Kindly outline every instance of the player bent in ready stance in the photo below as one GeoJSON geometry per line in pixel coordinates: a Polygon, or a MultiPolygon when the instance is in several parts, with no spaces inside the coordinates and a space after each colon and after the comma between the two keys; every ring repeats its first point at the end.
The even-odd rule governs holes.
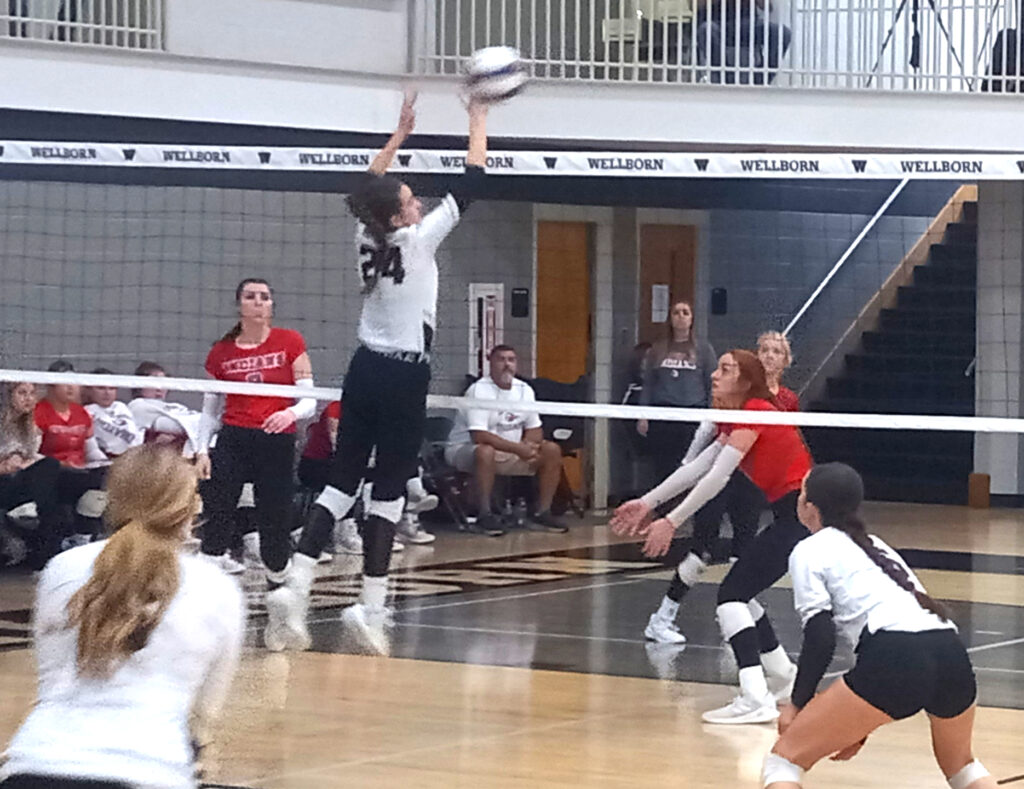
{"type": "Polygon", "coordinates": [[[900,556],[881,540],[868,534],[857,513],[863,496],[863,482],[855,470],[842,463],[830,463],[814,467],[805,478],[797,505],[799,520],[812,534],[795,547],[790,558],[795,604],[803,622],[804,638],[791,704],[782,707],[778,724],[781,736],[764,762],[764,786],[770,789],[794,789],[802,786],[803,772],[828,755],[839,761],[854,757],[872,731],[886,723],[912,716],[923,709],[929,714],[934,753],[951,789],[989,789],[997,783],[972,755],[971,741],[975,711],[976,683],[969,657],[944,606],[931,598],[900,556]],[[831,660],[835,645],[837,626],[846,637],[859,638],[856,665],[817,697],[814,693],[831,660]]]}

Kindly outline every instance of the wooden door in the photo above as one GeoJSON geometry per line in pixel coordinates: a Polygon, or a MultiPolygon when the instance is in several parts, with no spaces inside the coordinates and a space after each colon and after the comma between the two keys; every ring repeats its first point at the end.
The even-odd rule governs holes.
{"type": "Polygon", "coordinates": [[[640,312],[638,322],[638,337],[641,342],[652,342],[665,336],[664,320],[651,320],[662,315],[652,315],[652,307],[655,293],[668,291],[667,306],[682,300],[689,301],[696,312],[705,306],[694,304],[696,286],[697,230],[696,226],[647,224],[642,226],[640,232],[640,312]]]}

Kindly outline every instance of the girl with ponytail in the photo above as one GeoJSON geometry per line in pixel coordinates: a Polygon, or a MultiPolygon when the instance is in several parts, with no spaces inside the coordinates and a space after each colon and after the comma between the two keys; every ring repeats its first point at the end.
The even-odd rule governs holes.
{"type": "Polygon", "coordinates": [[[790,558],[795,604],[803,622],[804,638],[791,703],[780,709],[779,740],[764,761],[764,786],[770,789],[796,789],[803,786],[803,773],[824,757],[845,761],[858,753],[869,734],[881,725],[926,711],[930,720],[934,753],[951,789],[993,789],[997,783],[972,755],[971,745],[977,688],[969,657],[945,606],[929,596],[902,558],[879,538],[869,535],[857,512],[863,497],[863,483],[857,471],[840,462],[815,466],[804,479],[797,507],[799,519],[812,534],[795,547],[790,558]],[[850,640],[858,639],[856,666],[819,695],[814,693],[833,656],[837,629],[850,640]]]}
{"type": "Polygon", "coordinates": [[[109,501],[105,516],[112,533],[109,539],[66,551],[51,560],[39,578],[34,619],[34,637],[39,666],[39,699],[12,741],[0,776],[3,789],[43,786],[59,789],[105,785],[141,787],[195,787],[195,737],[206,730],[223,701],[237,662],[243,633],[244,613],[241,590],[211,564],[181,551],[198,508],[195,470],[173,449],[151,444],[128,450],[113,462],[108,479],[109,501]]]}

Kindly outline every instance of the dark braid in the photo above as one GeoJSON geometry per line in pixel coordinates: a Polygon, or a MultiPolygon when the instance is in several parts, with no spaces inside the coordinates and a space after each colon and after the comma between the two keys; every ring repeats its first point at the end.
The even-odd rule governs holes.
{"type": "Polygon", "coordinates": [[[835,528],[845,533],[896,584],[913,595],[921,607],[935,614],[945,621],[950,621],[950,613],[944,605],[916,587],[902,564],[889,556],[873,542],[857,512],[864,495],[863,482],[859,474],[851,467],[842,463],[828,463],[815,466],[805,479],[806,500],[816,506],[821,513],[823,525],[835,528]]]}
{"type": "Polygon", "coordinates": [[[402,182],[394,176],[367,174],[366,178],[347,198],[348,208],[363,225],[373,244],[360,244],[359,255],[362,263],[363,295],[372,292],[383,275],[387,275],[395,268],[397,248],[388,242],[388,236],[394,229],[391,225],[391,218],[401,211],[400,191],[402,182]]]}

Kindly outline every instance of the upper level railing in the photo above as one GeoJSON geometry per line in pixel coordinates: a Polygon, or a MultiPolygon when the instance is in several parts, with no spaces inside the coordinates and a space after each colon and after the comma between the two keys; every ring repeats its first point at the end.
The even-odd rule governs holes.
{"type": "Polygon", "coordinates": [[[656,83],[675,82],[934,92],[1017,92],[1022,71],[1021,8],[1014,0],[616,0],[414,0],[414,70],[426,74],[459,74],[472,51],[492,44],[518,47],[535,78],[656,83]]]}
{"type": "Polygon", "coordinates": [[[135,50],[158,50],[163,48],[163,0],[0,0],[0,38],[33,40],[69,44],[76,44],[135,50]]]}

